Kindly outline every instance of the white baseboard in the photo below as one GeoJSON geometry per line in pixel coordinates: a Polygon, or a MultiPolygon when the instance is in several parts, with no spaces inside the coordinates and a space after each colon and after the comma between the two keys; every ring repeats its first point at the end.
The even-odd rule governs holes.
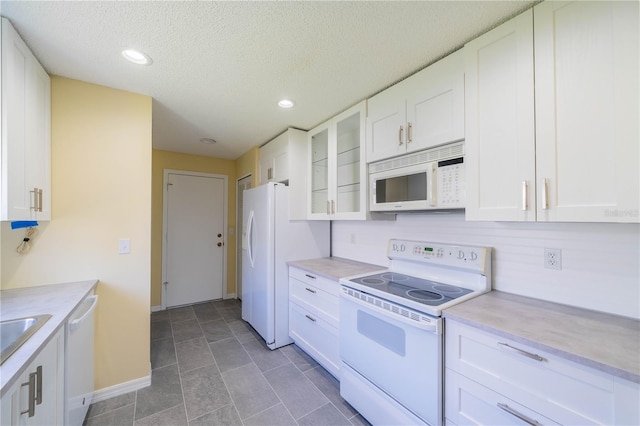
{"type": "Polygon", "coordinates": [[[95,391],[92,400],[93,403],[98,402],[117,396],[121,395],[147,387],[151,384],[151,375],[144,377],[112,386],[95,391]]]}
{"type": "Polygon", "coordinates": [[[151,312],[155,312],[164,310],[162,306],[158,305],[160,306],[152,306],[151,308],[151,312]]]}
{"type": "Polygon", "coordinates": [[[223,299],[233,299],[237,298],[236,295],[236,293],[232,293],[224,295],[223,299]]]}

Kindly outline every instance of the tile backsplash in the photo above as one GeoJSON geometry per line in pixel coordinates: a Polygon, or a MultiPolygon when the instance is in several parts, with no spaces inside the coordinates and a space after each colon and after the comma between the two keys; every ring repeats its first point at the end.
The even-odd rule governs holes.
{"type": "Polygon", "coordinates": [[[585,308],[640,319],[640,224],[573,223],[466,222],[463,213],[455,213],[400,214],[395,221],[334,221],[332,227],[332,255],[387,266],[386,248],[388,240],[392,238],[478,245],[493,247],[493,289],[585,308]],[[545,269],[544,264],[544,248],[561,249],[562,270],[545,269]]]}

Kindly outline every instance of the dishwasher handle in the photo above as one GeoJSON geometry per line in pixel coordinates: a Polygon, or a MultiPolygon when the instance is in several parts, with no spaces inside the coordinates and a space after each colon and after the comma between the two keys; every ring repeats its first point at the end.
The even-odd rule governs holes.
{"type": "Polygon", "coordinates": [[[97,304],[98,300],[98,295],[93,295],[86,298],[87,302],[92,300],[92,304],[83,315],[79,318],[70,321],[69,326],[71,331],[72,331],[78,328],[87,316],[91,315],[95,308],[97,304]]]}

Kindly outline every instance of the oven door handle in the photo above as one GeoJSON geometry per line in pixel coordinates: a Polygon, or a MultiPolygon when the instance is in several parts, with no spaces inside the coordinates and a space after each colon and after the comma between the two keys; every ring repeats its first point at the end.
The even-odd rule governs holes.
{"type": "MultiPolygon", "coordinates": [[[[420,321],[420,322],[392,312],[380,307],[358,299],[343,292],[341,296],[347,301],[368,309],[384,317],[389,318],[407,325],[427,331],[436,334],[442,334],[441,323],[441,318],[432,318],[430,323],[420,321]]],[[[418,313],[419,316],[428,317],[427,315],[418,313]]],[[[405,307],[400,309],[406,309],[405,307]]],[[[409,310],[411,312],[415,312],[410,310],[409,310]]]]}

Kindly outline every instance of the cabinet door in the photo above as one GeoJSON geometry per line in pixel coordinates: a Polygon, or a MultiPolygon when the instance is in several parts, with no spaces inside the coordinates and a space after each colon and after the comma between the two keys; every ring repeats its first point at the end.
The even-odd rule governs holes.
{"type": "Polygon", "coordinates": [[[259,171],[259,185],[264,184],[270,181],[270,178],[273,172],[273,157],[266,155],[260,148],[259,171]]]}
{"type": "Polygon", "coordinates": [[[334,119],[336,136],[335,144],[336,148],[335,159],[335,190],[333,198],[335,199],[335,219],[364,219],[366,212],[366,168],[364,156],[365,134],[365,102],[362,103],[338,116],[334,119]]]}
{"type": "Polygon", "coordinates": [[[2,411],[1,415],[2,425],[63,425],[64,389],[64,336],[61,329],[41,351],[10,390],[2,397],[2,411]],[[34,374],[33,380],[36,391],[38,383],[42,383],[40,403],[34,400],[32,404],[33,410],[31,418],[28,413],[29,405],[29,380],[31,374],[34,374]],[[38,379],[38,371],[42,373],[38,379]]]}
{"type": "Polygon", "coordinates": [[[309,177],[310,192],[309,209],[310,212],[309,219],[319,219],[324,220],[329,219],[330,213],[329,174],[329,147],[330,133],[329,122],[314,129],[309,132],[309,162],[310,166],[309,177]]]}
{"type": "Polygon", "coordinates": [[[406,152],[406,95],[404,91],[405,83],[401,82],[373,97],[368,100],[367,133],[366,137],[367,153],[367,163],[395,156],[406,152]]]}
{"type": "Polygon", "coordinates": [[[408,152],[421,150],[439,145],[464,139],[465,132],[464,125],[464,72],[463,51],[458,51],[437,62],[409,78],[405,82],[408,95],[406,103],[407,122],[406,137],[406,146],[408,152]]]}
{"type": "Polygon", "coordinates": [[[536,221],[535,198],[535,140],[534,117],[533,11],[529,10],[467,44],[464,49],[466,65],[465,78],[466,155],[465,159],[467,183],[466,204],[466,220],[536,221]]]}
{"type": "Polygon", "coordinates": [[[269,142],[260,148],[259,171],[259,183],[262,184],[269,182],[283,182],[289,180],[289,159],[288,155],[289,135],[289,130],[269,142]]]}
{"type": "Polygon", "coordinates": [[[0,163],[2,187],[0,191],[0,220],[22,220],[29,219],[50,220],[50,79],[8,20],[2,18],[2,62],[1,66],[2,94],[1,121],[2,147],[0,157],[0,163]]]}
{"type": "Polygon", "coordinates": [[[40,220],[51,220],[51,183],[50,164],[51,160],[50,147],[51,132],[50,127],[50,77],[33,57],[29,69],[30,78],[27,87],[27,114],[29,121],[26,131],[26,153],[27,161],[25,167],[29,181],[26,185],[28,189],[38,188],[41,192],[38,196],[37,211],[31,214],[32,218],[40,220]]]}
{"type": "Polygon", "coordinates": [[[28,151],[26,146],[27,130],[27,101],[26,94],[29,77],[29,62],[31,54],[28,48],[11,25],[8,20],[2,19],[2,125],[2,186],[1,190],[2,202],[1,220],[26,220],[31,219],[31,197],[28,186],[30,182],[27,176],[26,169],[28,151]]]}
{"type": "Polygon", "coordinates": [[[554,2],[543,2],[534,8],[535,32],[536,159],[538,191],[537,221],[628,222],[639,222],[639,154],[639,73],[638,2],[554,2]]]}

